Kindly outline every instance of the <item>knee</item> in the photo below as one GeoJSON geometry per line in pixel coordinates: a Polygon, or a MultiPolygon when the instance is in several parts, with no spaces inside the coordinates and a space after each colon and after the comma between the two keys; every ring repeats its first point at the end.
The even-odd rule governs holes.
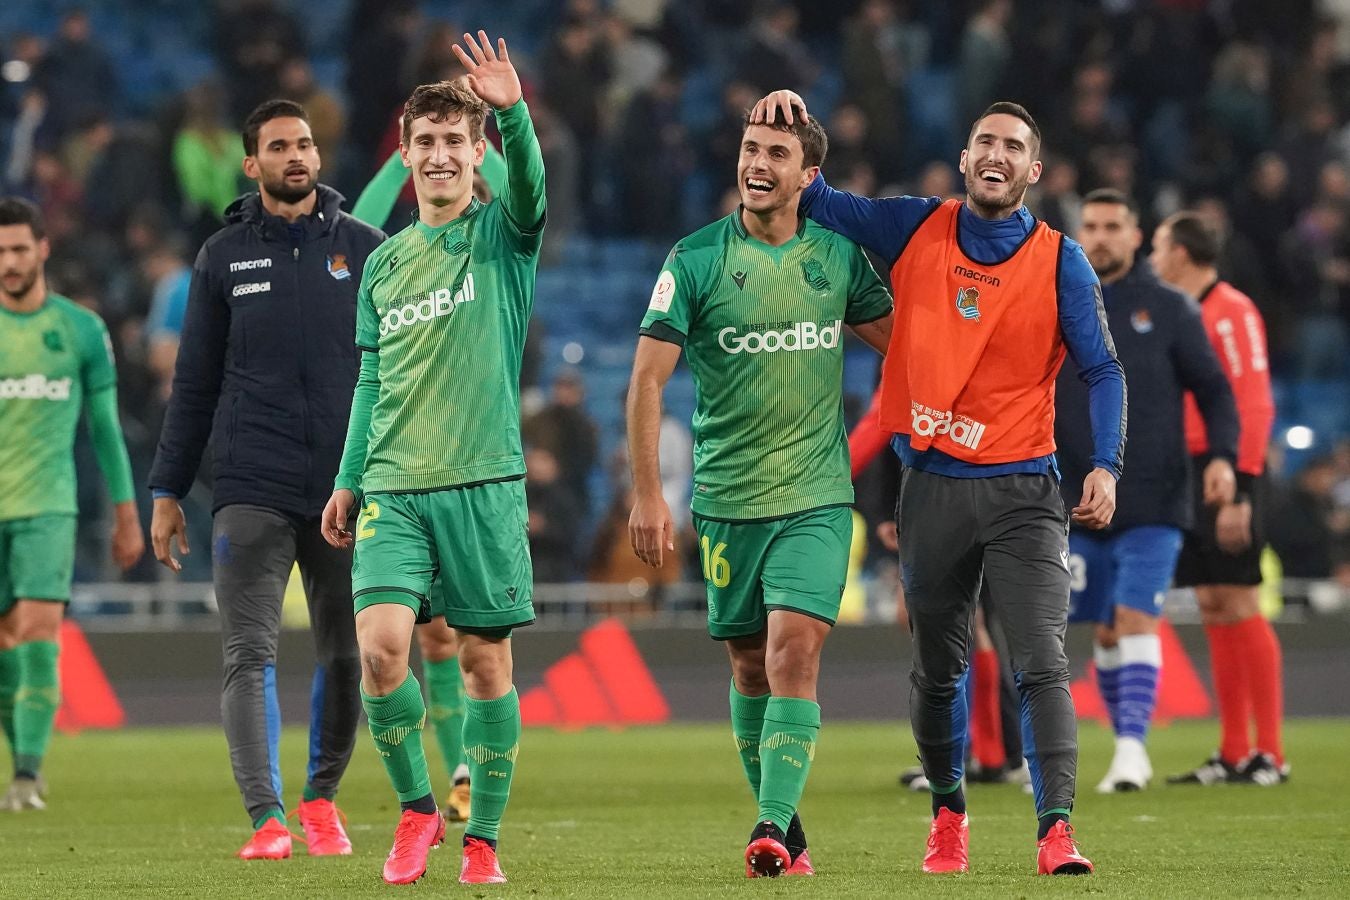
{"type": "Polygon", "coordinates": [[[396,689],[407,678],[408,664],[408,651],[406,643],[401,647],[393,635],[370,635],[362,643],[360,649],[360,659],[363,683],[367,692],[375,696],[384,696],[396,689]]]}
{"type": "Polygon", "coordinates": [[[733,656],[731,660],[732,676],[737,691],[743,695],[752,697],[761,696],[770,692],[770,684],[765,660],[762,656],[757,658],[733,656]]]}
{"type": "Polygon", "coordinates": [[[462,646],[459,653],[466,694],[475,700],[491,700],[502,696],[511,689],[513,674],[513,666],[508,643],[504,641],[481,641],[469,646],[462,646]]]}

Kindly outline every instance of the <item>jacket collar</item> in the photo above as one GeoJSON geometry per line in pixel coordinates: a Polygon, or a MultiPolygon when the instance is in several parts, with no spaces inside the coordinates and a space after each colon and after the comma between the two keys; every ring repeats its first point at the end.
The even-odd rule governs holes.
{"type": "MultiPolygon", "coordinates": [[[[245,223],[256,229],[265,239],[290,243],[292,240],[287,222],[281,218],[267,213],[263,206],[259,192],[252,192],[239,197],[226,209],[225,218],[228,224],[245,223]]],[[[345,198],[337,191],[323,184],[316,184],[317,199],[313,213],[299,218],[295,223],[303,228],[303,244],[320,238],[328,233],[336,222],[345,198]]]]}

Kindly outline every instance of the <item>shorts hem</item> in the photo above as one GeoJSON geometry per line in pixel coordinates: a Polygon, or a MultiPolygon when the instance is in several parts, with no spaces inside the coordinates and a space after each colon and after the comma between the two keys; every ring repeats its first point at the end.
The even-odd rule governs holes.
{"type": "Polygon", "coordinates": [[[733,623],[715,628],[710,624],[708,628],[708,633],[711,639],[718,642],[754,636],[764,631],[767,626],[767,622],[762,620],[758,622],[744,623],[733,623]]]}
{"type": "Polygon", "coordinates": [[[525,627],[534,623],[536,618],[532,605],[504,610],[488,610],[450,609],[444,610],[443,615],[446,621],[451,627],[471,633],[475,633],[520,627],[525,627]]]}
{"type": "Polygon", "coordinates": [[[816,611],[802,608],[784,603],[766,603],[765,606],[766,611],[779,610],[793,612],[824,622],[832,627],[837,623],[837,617],[832,619],[816,611]]]}

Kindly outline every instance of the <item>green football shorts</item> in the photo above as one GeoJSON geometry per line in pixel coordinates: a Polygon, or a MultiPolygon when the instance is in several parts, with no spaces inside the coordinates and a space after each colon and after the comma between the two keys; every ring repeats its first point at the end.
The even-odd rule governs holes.
{"type": "Polygon", "coordinates": [[[452,627],[472,632],[496,633],[532,623],[532,570],[527,531],[527,511],[523,478],[419,493],[376,493],[365,496],[357,521],[352,577],[355,612],[375,602],[388,602],[390,593],[402,595],[421,623],[441,614],[452,627]]]}
{"type": "Polygon", "coordinates": [[[0,615],[7,614],[17,599],[28,599],[68,602],[70,598],[76,539],[76,518],[71,515],[42,515],[28,518],[0,521],[0,615]]]}
{"type": "Polygon", "coordinates": [[[766,626],[768,611],[785,608],[833,624],[837,618],[846,578],[853,528],[851,508],[833,505],[767,521],[735,522],[713,520],[694,515],[707,594],[709,634],[717,641],[759,634],[766,626]]]}

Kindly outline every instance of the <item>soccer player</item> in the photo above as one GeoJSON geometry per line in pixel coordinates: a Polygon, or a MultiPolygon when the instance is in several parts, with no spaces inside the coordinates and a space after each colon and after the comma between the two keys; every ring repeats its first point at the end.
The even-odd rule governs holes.
{"type": "MultiPolygon", "coordinates": [[[[821,177],[802,193],[802,211],[888,260],[898,310],[882,377],[881,425],[904,463],[897,517],[902,574],[915,649],[911,713],[913,731],[930,787],[934,817],[923,867],[930,873],[967,871],[969,834],[962,780],[967,730],[965,710],[957,701],[968,669],[970,623],[983,579],[988,579],[991,603],[999,613],[1021,692],[1024,742],[1036,802],[1039,874],[1087,874],[1093,867],[1077,850],[1068,821],[1075,793],[1077,741],[1064,640],[1069,592],[1067,524],[1054,456],[1054,379],[1068,350],[1090,390],[1094,459],[1072,519],[1094,529],[1110,524],[1123,457],[1126,387],[1101,310],[1100,287],[1079,246],[1035,219],[1023,205],[1026,188],[1040,178],[1040,132],[1032,116],[1018,104],[1000,101],[974,121],[959,163],[967,191],[966,200],[902,197],[874,200],[830,189],[821,177]]],[[[758,101],[754,122],[808,114],[800,96],[781,90],[758,101]]]]}
{"type": "MultiPolygon", "coordinates": [[[[1226,782],[1242,782],[1268,786],[1288,780],[1288,766],[1283,757],[1281,651],[1278,637],[1259,609],[1260,557],[1264,543],[1262,522],[1263,470],[1275,412],[1270,383],[1264,323],[1252,300],[1218,276],[1216,264],[1221,248],[1220,234],[1195,213],[1183,212],[1169,218],[1154,231],[1152,261],[1162,279],[1200,299],[1204,328],[1235,394],[1240,431],[1237,447],[1237,492],[1233,501],[1219,507],[1199,506],[1194,528],[1186,533],[1177,569],[1176,584],[1195,588],[1210,649],[1212,676],[1219,709],[1221,737],[1219,750],[1205,763],[1189,772],[1168,778],[1169,782],[1208,785],[1226,782]],[[1249,739],[1249,716],[1255,720],[1255,749],[1249,739]]],[[[1199,416],[1193,401],[1186,401],[1186,440],[1197,465],[1204,465],[1219,445],[1199,416]]]]}
{"type": "Polygon", "coordinates": [[[41,211],[21,198],[0,198],[0,723],[13,753],[14,777],[0,808],[14,811],[45,808],[45,786],[39,774],[61,696],[58,679],[59,630],[70,594],[76,537],[75,431],[84,412],[95,452],[114,506],[112,558],[124,571],[142,557],[144,543],[134,497],[130,464],[119,422],[115,370],[108,332],[98,315],[47,289],[43,267],[50,253],[41,211]]]}
{"type": "Polygon", "coordinates": [[[362,666],[362,698],[375,742],[403,810],[383,875],[389,883],[411,883],[424,875],[429,849],[441,841],[445,829],[431,792],[421,737],[426,713],[419,683],[407,666],[414,623],[440,614],[457,631],[466,696],[464,743],[473,785],[460,878],[463,883],[503,882],[495,847],[517,757],[521,714],[511,675],[511,630],[533,622],[519,411],[519,371],[545,214],[543,159],[504,39],[494,46],[481,31],[455,52],[469,73],[467,84],[448,82],[418,86],[404,106],[401,149],[418,197],[418,219],[372,254],[358,298],[356,341],[363,355],[342,463],[324,518],[324,534],[333,545],[354,545],[353,590],[362,666]],[[508,165],[506,182],[499,198],[485,205],[473,196],[474,167],[483,157],[486,107],[494,107],[508,165]],[[346,529],[359,492],[364,494],[354,534],[346,529]]]}
{"type": "Polygon", "coordinates": [[[821,721],[816,691],[821,648],[838,614],[851,545],[853,492],[842,412],[843,324],[880,352],[889,337],[892,301],[859,246],[799,216],[798,199],[823,162],[828,138],[816,121],[769,127],[746,120],[737,169],[740,208],[676,243],[656,284],[641,327],[626,408],[635,493],[629,532],[636,555],[654,568],[675,560],[671,513],[662,495],[658,449],[662,391],[683,351],[695,381],[693,511],[707,592],[709,630],[728,650],[732,672],[730,699],[733,734],[759,813],[745,853],[748,877],[813,873],[797,809],[814,758],[821,721]]]}
{"type": "Polygon", "coordinates": [[[180,500],[191,489],[209,436],[213,435],[213,582],[221,614],[224,663],[222,715],[234,776],[255,833],[237,853],[244,860],[288,858],[293,845],[285,820],[278,752],[279,715],[274,666],[284,589],[294,565],[299,564],[310,612],[318,662],[312,690],[308,776],[297,811],[310,855],[348,855],[352,847],[333,801],[354,747],[359,714],[359,660],[350,608],[350,553],[329,547],[318,530],[330,473],[336,474],[358,362],[346,339],[354,327],[356,286],[369,255],[384,235],[341,211],[342,195],[317,182],[321,159],[302,106],[277,99],[258,106],[243,124],[244,171],[259,187],[226,210],[227,225],[206,241],[197,257],[171,397],[149,482],[155,496],[151,536],[157,558],[174,573],[181,569],[172,545],[189,552],[180,500]]]}
{"type": "MultiPolygon", "coordinates": [[[[1109,528],[1097,532],[1074,526],[1069,538],[1072,587],[1069,621],[1095,624],[1093,655],[1097,680],[1115,735],[1114,758],[1096,790],[1101,793],[1143,790],[1153,775],[1145,743],[1156,703],[1162,652],[1158,630],[1164,595],[1171,581],[1185,530],[1191,523],[1191,465],[1184,438],[1183,398],[1188,392],[1197,399],[1213,449],[1212,457],[1199,471],[1206,505],[1232,502],[1238,423],[1231,390],[1210,346],[1194,300],[1160,281],[1147,260],[1137,254],[1143,238],[1134,206],[1122,192],[1101,188],[1086,196],[1077,237],[1102,284],[1107,321],[1136,402],[1132,411],[1129,473],[1120,484],[1116,514],[1109,528]]],[[[1091,469],[1092,446],[1085,430],[1089,415],[1087,394],[1077,380],[1060,373],[1056,401],[1056,439],[1065,483],[1071,483],[1091,469]]]]}

